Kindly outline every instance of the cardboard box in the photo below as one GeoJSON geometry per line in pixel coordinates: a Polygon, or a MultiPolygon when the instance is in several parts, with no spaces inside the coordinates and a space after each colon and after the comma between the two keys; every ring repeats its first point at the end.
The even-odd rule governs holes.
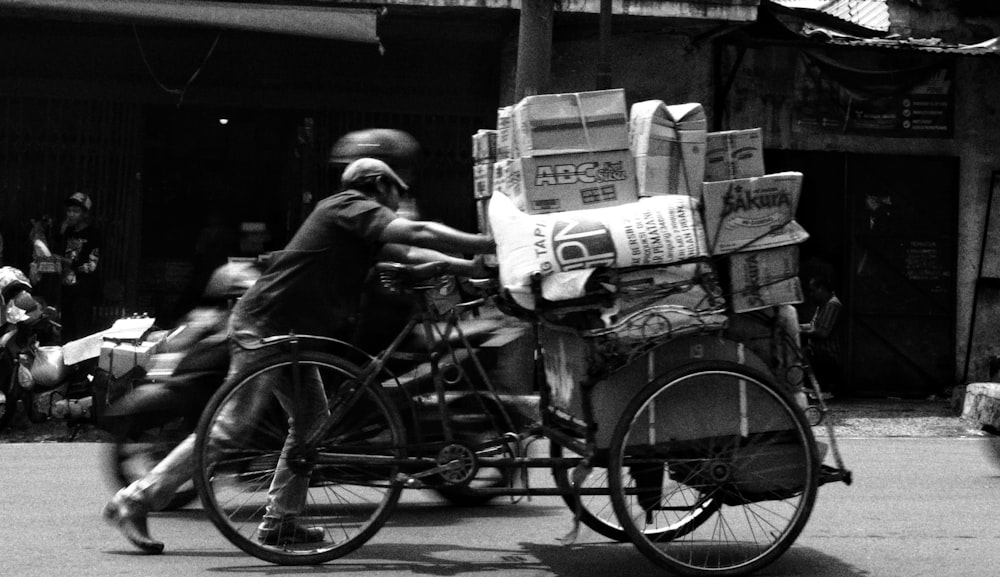
{"type": "Polygon", "coordinates": [[[489,198],[476,199],[477,213],[477,221],[478,231],[482,234],[491,235],[488,214],[488,210],[489,198]]]}
{"type": "Polygon", "coordinates": [[[534,214],[615,206],[638,201],[634,161],[629,150],[620,150],[520,158],[513,161],[506,175],[506,189],[517,207],[528,214],[534,214]]]}
{"type": "Polygon", "coordinates": [[[530,96],[523,99],[512,108],[512,120],[519,157],[528,157],[588,152],[621,150],[629,147],[628,113],[624,89],[530,96]]]}
{"type": "Polygon", "coordinates": [[[152,358],[158,347],[159,342],[150,342],[144,341],[136,343],[124,343],[107,339],[102,343],[98,364],[99,368],[108,371],[115,379],[120,377],[135,367],[142,367],[145,371],[151,364],[152,358]]]}
{"type": "Polygon", "coordinates": [[[483,162],[477,162],[473,167],[474,198],[478,199],[489,198],[492,194],[494,189],[493,184],[493,174],[494,168],[493,163],[483,162]]]}
{"type": "Polygon", "coordinates": [[[511,116],[512,106],[498,107],[497,121],[496,160],[512,159],[512,135],[513,129],[511,116]]]}
{"type": "Polygon", "coordinates": [[[510,159],[502,159],[492,164],[491,180],[492,194],[502,194],[512,198],[516,191],[513,190],[509,184],[508,174],[512,171],[514,161],[510,159]]]}
{"type": "Polygon", "coordinates": [[[803,294],[799,277],[799,250],[796,244],[764,250],[735,253],[729,256],[730,268],[731,301],[734,312],[741,313],[783,304],[794,304],[803,302],[803,294]]]}
{"type": "Polygon", "coordinates": [[[639,195],[682,194],[700,198],[704,172],[706,135],[706,120],[701,104],[693,103],[668,106],[659,99],[635,103],[630,110],[630,148],[635,157],[639,195]]]}
{"type": "Polygon", "coordinates": [[[770,248],[804,242],[809,234],[794,220],[801,188],[802,174],[797,172],[784,172],[761,177],[715,182],[706,182],[703,186],[703,200],[707,241],[713,255],[770,248]]]}
{"type": "Polygon", "coordinates": [[[155,318],[141,317],[118,319],[110,328],[67,343],[63,347],[64,364],[70,365],[99,356],[105,336],[121,340],[139,340],[151,330],[155,322],[155,318]]]}
{"type": "Polygon", "coordinates": [[[479,129],[472,137],[472,153],[474,161],[479,162],[494,162],[497,158],[497,130],[483,129],[479,129]]]}
{"type": "Polygon", "coordinates": [[[711,182],[765,176],[763,157],[761,129],[753,129],[713,132],[707,134],[705,153],[704,181],[711,182]]]}

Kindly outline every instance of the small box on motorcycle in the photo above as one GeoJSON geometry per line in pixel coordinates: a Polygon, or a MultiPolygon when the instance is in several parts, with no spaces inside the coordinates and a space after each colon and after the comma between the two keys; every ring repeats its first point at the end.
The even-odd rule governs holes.
{"type": "Polygon", "coordinates": [[[106,371],[114,378],[119,378],[137,366],[147,370],[162,340],[162,332],[153,330],[154,319],[123,319],[115,323],[112,328],[102,334],[98,364],[99,368],[106,371]]]}
{"type": "Polygon", "coordinates": [[[159,342],[142,341],[138,342],[120,342],[113,339],[105,338],[101,348],[98,366],[109,373],[113,378],[119,378],[137,366],[146,370],[150,366],[153,356],[157,350],[159,342]]]}

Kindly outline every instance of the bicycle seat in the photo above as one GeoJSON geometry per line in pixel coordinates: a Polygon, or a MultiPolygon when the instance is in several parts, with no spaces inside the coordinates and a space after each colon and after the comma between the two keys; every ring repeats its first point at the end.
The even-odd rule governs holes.
{"type": "Polygon", "coordinates": [[[381,285],[384,289],[394,293],[404,292],[416,289],[429,289],[437,287],[439,278],[447,273],[447,263],[438,261],[412,265],[392,262],[380,262],[375,265],[375,271],[381,285]]]}

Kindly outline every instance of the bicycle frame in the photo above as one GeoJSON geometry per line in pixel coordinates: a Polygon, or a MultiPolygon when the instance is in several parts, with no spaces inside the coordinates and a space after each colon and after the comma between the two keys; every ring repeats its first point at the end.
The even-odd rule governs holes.
{"type": "MultiPolygon", "coordinates": [[[[497,393],[490,380],[485,368],[475,352],[475,348],[459,324],[463,313],[476,309],[486,302],[484,298],[457,304],[444,313],[438,310],[429,293],[434,285],[419,285],[412,289],[418,297],[419,312],[411,317],[387,347],[364,364],[357,379],[347,382],[338,395],[336,406],[330,406],[330,414],[324,421],[323,425],[309,435],[304,444],[305,451],[314,448],[333,426],[353,408],[361,397],[365,388],[381,383],[388,377],[398,382],[408,400],[419,392],[407,390],[408,382],[399,382],[398,377],[385,369],[389,360],[399,358],[429,362],[440,419],[443,429],[444,443],[455,442],[455,433],[448,417],[445,380],[438,362],[443,358],[450,358],[459,372],[459,380],[469,384],[473,392],[483,392],[474,389],[468,374],[459,361],[457,349],[465,350],[474,367],[476,375],[484,383],[485,393],[495,397],[497,393]],[[418,353],[402,352],[404,342],[418,331],[422,331],[427,349],[418,353]],[[452,344],[452,334],[457,336],[459,343],[452,344]],[[443,327],[436,325],[444,320],[443,327]]],[[[293,359],[297,357],[300,340],[316,338],[291,336],[271,337],[269,344],[286,343],[292,347],[293,359]]],[[[301,377],[297,361],[292,362],[292,376],[295,388],[301,384],[301,377]]],[[[512,428],[513,421],[502,404],[497,404],[502,421],[512,428]]],[[[447,471],[447,467],[439,467],[429,472],[422,472],[421,476],[447,471]]],[[[363,462],[384,463],[386,459],[378,459],[363,462]]],[[[424,435],[416,431],[417,440],[424,435]]],[[[414,463],[412,457],[405,462],[414,463]]],[[[341,454],[336,459],[344,459],[341,454]]]]}
{"type": "MultiPolygon", "coordinates": [[[[342,341],[309,335],[285,335],[265,338],[260,346],[287,345],[291,348],[291,376],[295,388],[301,386],[301,368],[297,362],[302,342],[318,341],[353,350],[355,358],[367,358],[357,377],[344,383],[321,426],[311,432],[299,449],[303,453],[312,453],[330,431],[356,406],[368,387],[380,386],[387,380],[395,380],[409,402],[420,393],[408,388],[411,382],[402,382],[385,367],[392,358],[418,359],[429,362],[433,386],[443,440],[425,442],[422,431],[410,431],[413,441],[407,445],[407,454],[401,457],[331,453],[314,456],[314,464],[399,465],[405,471],[397,480],[407,487],[422,488],[421,478],[449,472],[459,466],[455,461],[439,463],[434,449],[456,441],[446,400],[447,390],[438,360],[451,357],[459,373],[459,379],[468,385],[468,391],[498,396],[487,373],[459,322],[462,313],[484,304],[483,298],[460,304],[443,313],[434,305],[430,292],[436,285],[425,281],[409,289],[418,297],[419,312],[411,317],[387,347],[374,357],[368,355],[342,341]],[[475,389],[467,371],[458,360],[458,349],[467,351],[485,391],[475,389]],[[425,350],[417,353],[402,352],[405,341],[418,330],[425,336],[425,350]],[[457,336],[457,343],[452,340],[452,334],[457,336]]],[[[502,403],[497,403],[504,423],[510,430],[474,448],[489,453],[489,448],[496,448],[495,454],[481,458],[480,466],[503,468],[587,468],[598,451],[591,427],[576,428],[568,419],[561,419],[550,410],[549,390],[545,385],[544,354],[537,335],[540,322],[536,317],[533,321],[534,340],[534,379],[539,388],[541,423],[527,430],[516,431],[513,422],[502,403]],[[536,438],[546,438],[579,455],[574,457],[544,458],[524,456],[524,447],[536,438]],[[516,441],[517,448],[513,455],[498,456],[504,445],[516,441]]],[[[566,491],[557,489],[497,487],[477,489],[486,493],[523,496],[542,495],[566,495],[566,491]]],[[[594,416],[589,391],[607,372],[590,375],[580,385],[584,421],[592,424],[594,416]]],[[[807,378],[815,386],[815,379],[799,348],[793,347],[807,378]]],[[[835,445],[834,456],[840,466],[840,456],[835,445]]]]}

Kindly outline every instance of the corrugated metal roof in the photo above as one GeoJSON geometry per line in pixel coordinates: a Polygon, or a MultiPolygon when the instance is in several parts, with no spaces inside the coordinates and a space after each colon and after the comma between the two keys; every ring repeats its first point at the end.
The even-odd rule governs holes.
{"type": "Polygon", "coordinates": [[[926,52],[975,56],[1000,55],[1000,38],[994,38],[977,44],[948,44],[937,38],[904,38],[896,36],[883,38],[861,38],[848,36],[813,26],[813,30],[807,34],[803,29],[803,35],[815,39],[823,39],[829,44],[846,46],[911,50],[926,52]]]}
{"type": "MultiPolygon", "coordinates": [[[[850,22],[856,27],[840,26],[829,18],[842,13],[848,4],[855,4],[854,16],[865,16],[869,18],[862,26],[869,30],[877,19],[875,10],[863,10],[877,4],[887,8],[884,0],[857,1],[837,0],[765,0],[765,4],[770,4],[772,10],[779,6],[787,13],[794,13],[797,17],[794,22],[779,17],[775,21],[795,35],[825,44],[866,48],[877,48],[975,56],[1000,55],[1000,37],[973,44],[960,44],[946,43],[938,38],[905,38],[895,34],[880,34],[875,37],[859,36],[862,18],[850,22]]],[[[886,9],[886,23],[888,18],[886,9]]]]}
{"type": "Polygon", "coordinates": [[[889,8],[886,0],[770,0],[770,2],[787,8],[799,10],[808,10],[827,15],[874,31],[887,32],[890,25],[889,8]]]}

